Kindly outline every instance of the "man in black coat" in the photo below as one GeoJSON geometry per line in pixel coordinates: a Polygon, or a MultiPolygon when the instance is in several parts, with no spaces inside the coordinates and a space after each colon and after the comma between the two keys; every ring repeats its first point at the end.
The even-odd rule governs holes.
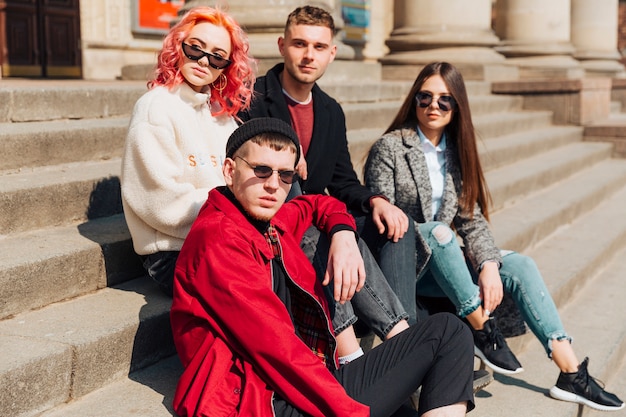
{"type": "MultiPolygon", "coordinates": [[[[258,78],[255,84],[255,95],[249,110],[239,115],[244,120],[260,117],[275,117],[291,124],[299,136],[302,146],[301,158],[297,170],[301,178],[300,187],[303,194],[321,194],[326,192],[345,203],[355,217],[360,234],[374,253],[387,280],[406,274],[415,274],[415,249],[413,224],[403,211],[392,204],[384,196],[375,194],[361,184],[352,166],[346,135],[345,115],[340,105],[316,84],[336,56],[336,45],[332,44],[335,31],[333,20],[329,13],[316,7],[305,6],[297,8],[288,17],[283,37],[278,38],[278,46],[284,62],[275,66],[264,76],[258,78]]],[[[415,306],[405,306],[410,317],[415,317],[415,306]]]]}

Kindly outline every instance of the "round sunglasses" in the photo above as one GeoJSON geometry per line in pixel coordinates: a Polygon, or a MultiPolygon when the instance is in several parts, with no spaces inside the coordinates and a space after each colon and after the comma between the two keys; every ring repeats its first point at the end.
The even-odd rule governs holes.
{"type": "Polygon", "coordinates": [[[253,166],[247,161],[243,158],[239,156],[235,156],[245,162],[253,171],[257,178],[265,179],[270,177],[274,172],[277,172],[281,181],[286,184],[291,184],[297,181],[298,177],[297,173],[293,170],[275,170],[268,166],[262,165],[253,166]]]}
{"type": "Polygon", "coordinates": [[[182,50],[184,54],[188,59],[192,60],[197,61],[203,58],[203,57],[207,57],[210,66],[215,69],[223,69],[229,66],[233,62],[217,54],[206,52],[194,45],[190,45],[182,41],[182,50]]]}
{"type": "MultiPolygon", "coordinates": [[[[448,95],[442,95],[437,99],[437,103],[440,110],[444,112],[447,112],[454,109],[456,106],[456,102],[452,96],[448,95]]],[[[415,96],[416,103],[419,107],[424,108],[430,106],[433,100],[433,96],[430,92],[419,91],[415,96]]]]}

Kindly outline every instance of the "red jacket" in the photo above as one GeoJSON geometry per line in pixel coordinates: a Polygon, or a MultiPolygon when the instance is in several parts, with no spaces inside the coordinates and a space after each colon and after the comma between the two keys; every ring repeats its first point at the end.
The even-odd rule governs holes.
{"type": "Polygon", "coordinates": [[[312,416],[369,416],[369,408],[351,399],[329,370],[336,367],[336,351],[328,307],[321,285],[310,263],[299,247],[300,239],[312,222],[326,233],[337,225],[354,225],[354,221],[340,201],[327,196],[313,195],[296,198],[282,207],[272,221],[279,233],[285,267],[289,278],[303,293],[292,287],[292,312],[296,323],[302,322],[302,328],[324,330],[307,338],[309,346],[297,336],[288,311],[273,290],[271,265],[272,249],[263,236],[219,189],[214,189],[210,193],[181,250],[176,267],[171,321],[176,347],[185,370],[180,378],[174,398],[174,409],[180,416],[240,416],[273,417],[272,399],[275,392],[303,412],[312,416]],[[327,358],[326,366],[320,356],[327,358]]]}

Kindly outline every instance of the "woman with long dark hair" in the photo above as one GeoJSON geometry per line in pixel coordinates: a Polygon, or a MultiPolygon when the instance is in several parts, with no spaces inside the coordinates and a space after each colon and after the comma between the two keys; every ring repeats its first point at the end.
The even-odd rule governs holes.
{"type": "Polygon", "coordinates": [[[468,322],[474,333],[475,354],[496,372],[507,374],[521,372],[523,368],[507,345],[491,314],[503,299],[504,289],[511,294],[524,319],[561,372],[556,385],[549,392],[554,398],[580,403],[605,411],[622,409],[625,405],[618,397],[605,391],[587,372],[588,358],[580,364],[571,346],[571,337],[566,333],[555,305],[533,260],[518,253],[498,250],[488,224],[489,193],[480,162],[465,84],[462,75],[453,65],[445,62],[436,62],[425,66],[419,74],[395,118],[383,136],[372,147],[365,168],[365,182],[374,192],[382,194],[413,218],[415,224],[418,265],[417,284],[411,276],[406,281],[389,283],[404,303],[416,303],[415,294],[427,297],[447,297],[454,305],[457,314],[468,322]],[[456,233],[463,239],[464,250],[457,244],[456,233]]]}

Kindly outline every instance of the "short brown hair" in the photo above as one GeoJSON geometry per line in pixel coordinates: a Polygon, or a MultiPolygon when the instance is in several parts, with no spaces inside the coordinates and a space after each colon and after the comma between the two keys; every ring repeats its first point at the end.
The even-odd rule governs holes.
{"type": "Polygon", "coordinates": [[[321,26],[329,28],[334,36],[336,34],[336,30],[333,17],[329,12],[321,8],[307,5],[297,8],[289,14],[285,26],[285,33],[291,25],[300,25],[321,26]]]}

